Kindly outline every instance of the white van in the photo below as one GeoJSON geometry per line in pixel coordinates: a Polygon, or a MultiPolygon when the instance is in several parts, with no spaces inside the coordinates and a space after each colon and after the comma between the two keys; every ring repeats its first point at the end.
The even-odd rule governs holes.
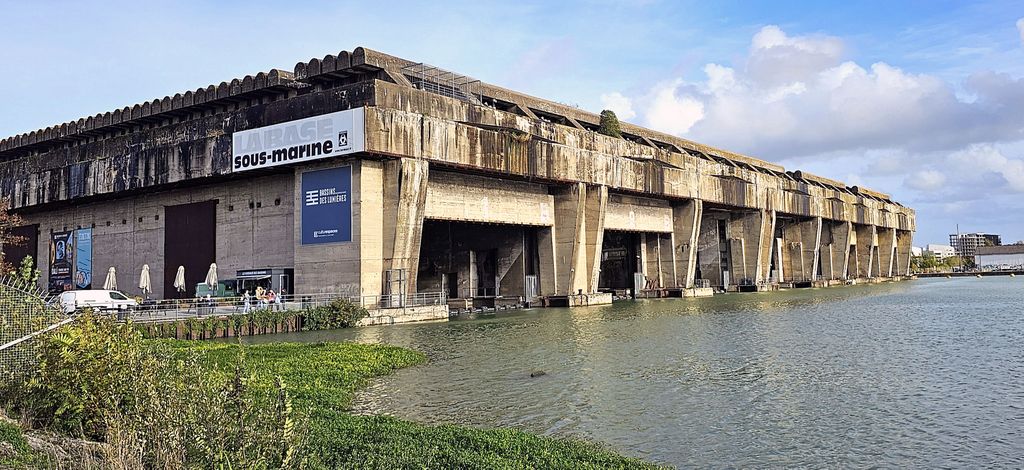
{"type": "Polygon", "coordinates": [[[75,290],[61,293],[58,299],[60,305],[65,313],[71,313],[81,309],[90,308],[96,311],[124,311],[133,309],[137,306],[137,302],[120,292],[111,290],[75,290]]]}

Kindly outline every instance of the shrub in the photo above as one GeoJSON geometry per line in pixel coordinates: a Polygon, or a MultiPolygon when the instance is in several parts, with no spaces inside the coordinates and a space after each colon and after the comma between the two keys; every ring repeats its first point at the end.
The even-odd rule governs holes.
{"type": "Polygon", "coordinates": [[[620,138],[622,137],[619,120],[614,112],[610,110],[603,110],[600,114],[600,120],[598,132],[604,135],[620,138]]]}
{"type": "Polygon", "coordinates": [[[274,387],[249,387],[250,374],[241,356],[231,372],[212,373],[201,365],[195,352],[169,347],[168,342],[145,341],[134,326],[85,313],[77,322],[42,337],[39,368],[24,385],[3,398],[37,425],[67,435],[107,443],[117,467],[138,468],[289,468],[299,464],[298,450],[302,437],[292,411],[291,398],[280,379],[275,379],[274,387]]]}
{"type": "Polygon", "coordinates": [[[327,304],[311,308],[306,311],[303,328],[307,330],[322,330],[352,327],[361,319],[369,316],[368,311],[363,307],[344,299],[336,299],[327,304]]]}

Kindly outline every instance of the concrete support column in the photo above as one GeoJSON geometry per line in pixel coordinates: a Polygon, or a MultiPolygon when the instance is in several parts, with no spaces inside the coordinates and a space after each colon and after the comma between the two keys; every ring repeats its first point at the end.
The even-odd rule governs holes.
{"type": "Polygon", "coordinates": [[[661,246],[659,234],[655,233],[642,233],[641,238],[642,260],[644,272],[647,281],[650,286],[656,288],[664,287],[661,266],[661,246]]]}
{"type": "Polygon", "coordinates": [[[593,186],[586,189],[585,224],[586,244],[585,251],[588,273],[586,293],[593,293],[598,291],[602,253],[603,251],[604,224],[608,200],[608,188],[604,186],[593,186]]]}
{"type": "Polygon", "coordinates": [[[896,230],[896,236],[897,254],[898,258],[895,263],[896,269],[895,276],[906,276],[910,274],[910,268],[912,252],[912,242],[913,232],[900,230],[896,230]]]}
{"type": "Polygon", "coordinates": [[[677,276],[676,263],[673,234],[669,233],[658,233],[657,235],[659,243],[660,265],[661,276],[662,282],[661,287],[678,287],[677,282],[677,276]]]}
{"type": "Polygon", "coordinates": [[[692,200],[673,206],[673,230],[675,266],[675,278],[674,287],[687,288],[694,288],[698,241],[703,213],[703,200],[692,200]]]}
{"type": "MultiPolygon", "coordinates": [[[[723,221],[719,212],[712,212],[713,216],[703,216],[700,225],[700,229],[697,241],[697,256],[702,278],[710,281],[713,286],[726,287],[722,270],[722,253],[727,247],[722,246],[721,241],[726,235],[719,232],[719,226],[723,221]]],[[[730,277],[735,276],[731,272],[730,277]]]]}
{"type": "Polygon", "coordinates": [[[879,263],[879,267],[878,272],[881,277],[892,277],[896,271],[896,262],[897,258],[896,253],[896,238],[895,229],[891,228],[880,227],[876,229],[878,241],[878,246],[877,250],[879,263]]]}
{"type": "Polygon", "coordinates": [[[729,242],[730,270],[734,277],[729,281],[733,284],[739,284],[744,280],[754,284],[758,284],[768,279],[771,265],[771,253],[775,221],[775,212],[771,210],[760,210],[755,212],[748,212],[736,215],[729,222],[727,228],[727,234],[729,242]]]}
{"type": "Polygon", "coordinates": [[[789,282],[812,281],[817,275],[818,261],[821,238],[822,221],[820,217],[789,223],[783,230],[782,271],[785,275],[781,278],[789,282]]]}
{"type": "Polygon", "coordinates": [[[607,187],[601,186],[588,188],[584,183],[579,183],[566,189],[559,190],[554,197],[554,258],[556,265],[554,274],[556,295],[574,294],[580,291],[587,293],[596,293],[600,270],[600,263],[604,232],[604,214],[607,206],[608,196],[607,187]]]}
{"type": "Polygon", "coordinates": [[[358,193],[360,198],[359,210],[358,239],[360,254],[359,260],[360,272],[360,296],[375,296],[381,294],[384,265],[384,257],[390,256],[390,252],[385,252],[383,247],[385,237],[382,236],[384,228],[383,214],[385,203],[383,199],[384,193],[370,189],[384,187],[384,162],[371,160],[361,160],[360,164],[358,193]]]}
{"type": "Polygon", "coordinates": [[[877,254],[878,243],[878,239],[875,225],[855,225],[856,235],[857,259],[857,277],[862,278],[872,278],[878,276],[879,269],[878,252],[877,254]]]}
{"type": "Polygon", "coordinates": [[[385,221],[384,226],[384,252],[392,254],[384,264],[387,269],[404,269],[406,273],[406,293],[416,293],[420,248],[422,237],[429,171],[429,163],[425,160],[407,158],[397,162],[390,162],[385,169],[384,176],[385,201],[384,208],[385,221]]]}
{"type": "Polygon", "coordinates": [[[559,265],[556,261],[556,240],[554,227],[543,227],[537,230],[538,241],[537,246],[539,266],[539,276],[540,290],[539,294],[542,296],[549,296],[556,295],[558,291],[557,284],[559,272],[559,265]]]}
{"type": "Polygon", "coordinates": [[[855,243],[855,233],[851,222],[845,221],[831,221],[829,224],[829,237],[828,252],[829,256],[827,260],[823,258],[823,265],[828,264],[827,270],[831,280],[845,280],[856,276],[856,270],[850,271],[850,246],[855,243]]]}

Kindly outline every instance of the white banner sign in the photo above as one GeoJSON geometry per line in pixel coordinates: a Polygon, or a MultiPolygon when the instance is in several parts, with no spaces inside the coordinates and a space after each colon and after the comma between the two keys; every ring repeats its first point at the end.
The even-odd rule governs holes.
{"type": "Polygon", "coordinates": [[[364,127],[364,108],[357,108],[234,133],[232,137],[233,152],[232,167],[235,172],[278,166],[331,157],[363,151],[365,146],[364,127]]]}

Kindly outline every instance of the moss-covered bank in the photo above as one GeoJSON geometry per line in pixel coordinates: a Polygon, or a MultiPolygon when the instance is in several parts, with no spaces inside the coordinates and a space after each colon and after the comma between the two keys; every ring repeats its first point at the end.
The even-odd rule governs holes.
{"type": "Polygon", "coordinates": [[[308,417],[306,451],[307,462],[311,468],[652,468],[650,464],[618,455],[597,445],[576,440],[547,438],[509,429],[481,430],[449,425],[429,426],[387,417],[351,415],[348,410],[355,391],[373,377],[387,374],[398,368],[419,364],[426,360],[422,354],[393,346],[344,343],[293,344],[289,343],[264,344],[241,347],[237,345],[187,342],[180,341],[175,346],[199,351],[202,363],[216,373],[229,374],[236,363],[238,354],[244,349],[244,360],[253,376],[251,385],[272,388],[275,375],[283,379],[299,411],[308,417]]]}

